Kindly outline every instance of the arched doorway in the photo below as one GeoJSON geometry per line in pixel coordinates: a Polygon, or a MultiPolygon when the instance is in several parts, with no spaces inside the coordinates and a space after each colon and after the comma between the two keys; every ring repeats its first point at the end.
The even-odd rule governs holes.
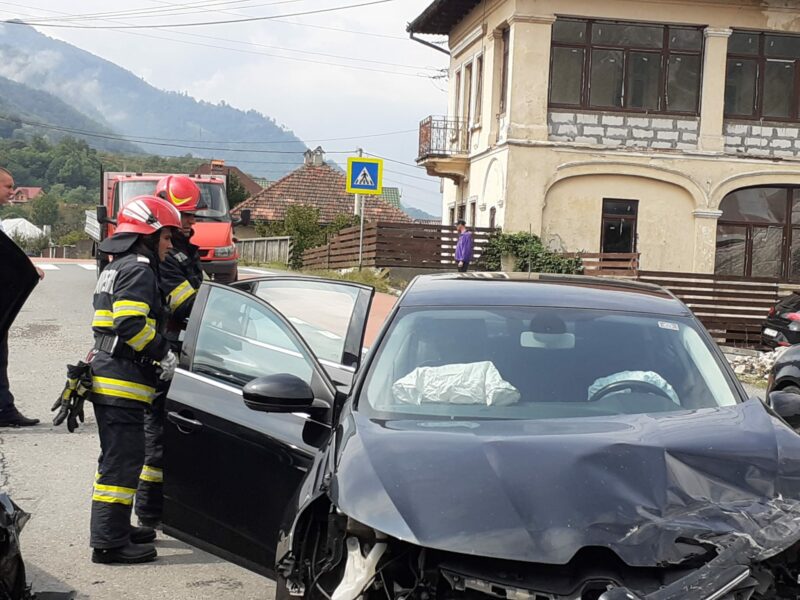
{"type": "Polygon", "coordinates": [[[777,278],[785,280],[800,280],[800,186],[766,186],[740,189],[727,195],[720,204],[722,215],[718,223],[715,266],[715,273],[724,276],[777,278]]]}

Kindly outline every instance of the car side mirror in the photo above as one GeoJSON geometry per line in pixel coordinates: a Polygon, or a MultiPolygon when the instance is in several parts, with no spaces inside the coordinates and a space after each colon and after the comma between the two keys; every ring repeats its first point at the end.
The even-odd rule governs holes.
{"type": "Polygon", "coordinates": [[[769,393],[768,403],[775,413],[787,422],[793,429],[800,429],[800,395],[791,392],[776,391],[769,393]]]}
{"type": "Polygon", "coordinates": [[[246,384],[243,389],[243,397],[246,406],[252,410],[263,412],[285,413],[302,412],[317,412],[322,409],[326,410],[330,407],[324,402],[315,400],[314,393],[309,384],[300,378],[290,374],[276,374],[255,379],[246,384]]]}
{"type": "Polygon", "coordinates": [[[96,216],[98,223],[103,224],[109,224],[116,225],[116,220],[108,218],[108,210],[106,206],[102,205],[98,205],[96,208],[96,216]]]}
{"type": "Polygon", "coordinates": [[[241,226],[246,227],[250,225],[251,219],[251,209],[241,209],[239,218],[234,220],[234,226],[241,226]]]}

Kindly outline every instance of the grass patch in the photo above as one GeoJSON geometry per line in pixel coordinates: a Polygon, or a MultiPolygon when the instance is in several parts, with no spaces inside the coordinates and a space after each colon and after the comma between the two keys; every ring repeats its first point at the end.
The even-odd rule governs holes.
{"type": "Polygon", "coordinates": [[[292,270],[288,265],[281,263],[240,262],[242,266],[257,267],[277,271],[284,271],[297,274],[358,283],[374,287],[377,292],[392,294],[402,290],[408,285],[407,281],[390,279],[386,270],[377,270],[370,268],[366,268],[361,271],[355,270],[340,272],[335,270],[311,269],[292,270]]]}
{"type": "Polygon", "coordinates": [[[240,260],[239,263],[241,266],[263,268],[271,270],[280,270],[287,271],[291,269],[287,264],[280,262],[270,262],[266,263],[247,261],[240,260]]]}
{"type": "Polygon", "coordinates": [[[739,375],[738,378],[741,382],[763,389],[767,389],[767,380],[763,378],[749,375],[739,375]]]}
{"type": "Polygon", "coordinates": [[[365,269],[361,271],[355,270],[343,273],[333,270],[320,270],[304,269],[299,272],[307,275],[337,280],[356,282],[374,287],[376,291],[384,293],[392,293],[398,290],[403,290],[408,283],[404,281],[394,281],[389,278],[387,271],[378,271],[371,269],[365,269]]]}

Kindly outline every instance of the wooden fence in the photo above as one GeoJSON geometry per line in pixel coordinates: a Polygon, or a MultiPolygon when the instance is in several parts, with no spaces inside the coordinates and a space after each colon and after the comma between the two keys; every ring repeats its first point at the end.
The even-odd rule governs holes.
{"type": "MultiPolygon", "coordinates": [[[[454,268],[454,250],[459,236],[453,227],[439,224],[397,223],[378,222],[365,224],[363,244],[362,265],[367,267],[384,268],[403,268],[445,270],[454,268]]],[[[357,266],[359,261],[359,227],[352,227],[343,230],[331,239],[328,244],[304,251],[303,264],[305,268],[330,269],[339,269],[357,266]]],[[[479,258],[492,230],[487,228],[472,228],[474,244],[473,262],[479,258]]]]}
{"type": "Polygon", "coordinates": [[[760,344],[760,333],[761,325],[771,307],[777,302],[780,295],[780,285],[776,279],[722,277],[714,275],[682,273],[656,272],[639,272],[639,280],[659,285],[668,289],[686,304],[704,325],[718,342],[727,344],[752,346],[760,344]]]}
{"type": "Polygon", "coordinates": [[[291,237],[267,237],[261,238],[239,239],[236,244],[241,260],[253,263],[275,263],[288,264],[291,248],[291,237]]]}
{"type": "Polygon", "coordinates": [[[582,262],[584,275],[591,276],[636,277],[639,270],[639,253],[566,253],[561,255],[567,258],[580,258],[582,262]]]}

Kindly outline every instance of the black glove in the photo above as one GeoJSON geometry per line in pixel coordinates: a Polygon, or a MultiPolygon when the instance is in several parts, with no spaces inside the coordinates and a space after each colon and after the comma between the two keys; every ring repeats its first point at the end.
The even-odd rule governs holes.
{"type": "Polygon", "coordinates": [[[77,365],[67,365],[67,381],[61,395],[50,410],[58,411],[53,421],[54,426],[60,426],[66,419],[68,431],[72,434],[78,427],[78,422],[83,423],[85,419],[84,410],[84,403],[92,389],[92,381],[91,366],[81,360],[77,365]]]}

